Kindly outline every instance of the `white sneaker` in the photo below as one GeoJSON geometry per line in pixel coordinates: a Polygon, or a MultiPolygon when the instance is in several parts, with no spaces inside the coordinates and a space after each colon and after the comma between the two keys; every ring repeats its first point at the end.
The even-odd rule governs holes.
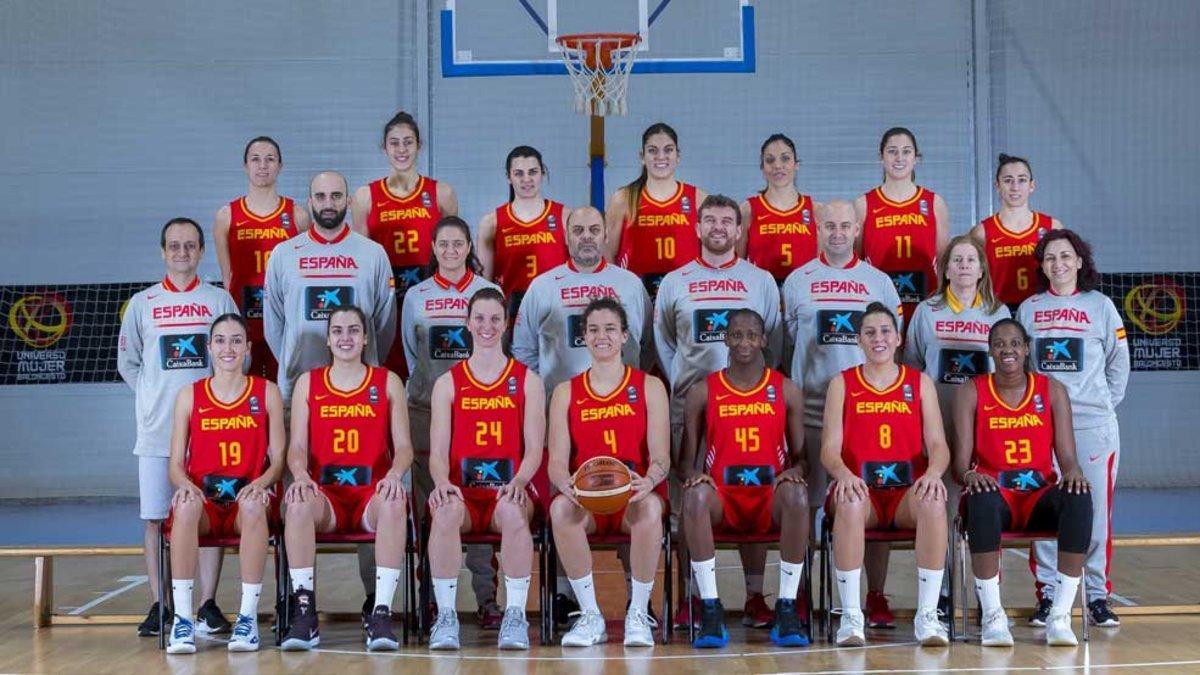
{"type": "Polygon", "coordinates": [[[624,647],[653,647],[655,642],[653,632],[653,628],[658,626],[657,622],[645,612],[631,607],[626,614],[624,629],[624,647]]]}
{"type": "Polygon", "coordinates": [[[459,622],[456,611],[448,611],[440,611],[431,632],[429,646],[430,650],[460,650],[459,622]]]}
{"type": "Polygon", "coordinates": [[[840,621],[836,639],[838,646],[860,646],[865,644],[864,617],[860,609],[853,611],[843,611],[840,621]]]}
{"type": "Polygon", "coordinates": [[[236,620],[231,638],[228,644],[228,651],[233,652],[250,652],[258,650],[260,644],[258,627],[256,618],[239,614],[236,620]]]}
{"type": "Polygon", "coordinates": [[[572,628],[562,637],[561,645],[565,647],[586,647],[601,644],[607,641],[607,635],[604,617],[598,612],[585,612],[581,613],[572,628]]]}
{"type": "Polygon", "coordinates": [[[1052,646],[1077,646],[1078,642],[1071,626],[1071,616],[1068,612],[1063,614],[1052,614],[1048,617],[1045,632],[1047,645],[1052,646]]]}
{"type": "Polygon", "coordinates": [[[916,640],[924,646],[945,646],[949,644],[948,631],[938,618],[936,608],[931,608],[918,611],[914,617],[914,633],[916,640]]]}
{"type": "Polygon", "coordinates": [[[981,645],[988,647],[1012,647],[1014,643],[1009,627],[1008,617],[1003,608],[996,608],[986,613],[982,620],[982,626],[981,645]]]}
{"type": "Polygon", "coordinates": [[[518,607],[507,607],[504,612],[498,636],[498,648],[506,650],[529,650],[528,628],[529,624],[522,609],[518,607]]]}
{"type": "Polygon", "coordinates": [[[176,615],[169,643],[166,650],[168,654],[192,654],[196,652],[196,647],[194,633],[194,625],[192,621],[176,615]]]}

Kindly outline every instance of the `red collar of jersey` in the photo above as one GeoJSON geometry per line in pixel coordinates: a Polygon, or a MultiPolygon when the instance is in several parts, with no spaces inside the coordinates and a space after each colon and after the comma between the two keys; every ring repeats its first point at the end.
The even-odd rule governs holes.
{"type": "Polygon", "coordinates": [[[350,227],[344,224],[342,225],[342,229],[338,234],[331,238],[327,239],[318,233],[319,226],[314,224],[308,231],[311,238],[319,244],[328,245],[339,243],[349,236],[350,232],[350,227]]]}
{"type": "Polygon", "coordinates": [[[440,286],[443,290],[452,288],[460,293],[464,292],[474,279],[474,273],[468,269],[460,280],[456,283],[450,281],[439,273],[435,273],[433,276],[435,283],[440,286]]]}
{"type": "Polygon", "coordinates": [[[1069,297],[1080,294],[1081,291],[1077,287],[1073,292],[1069,294],[1061,294],[1054,291],[1052,287],[1047,287],[1047,294],[1058,297],[1069,297]]]}
{"type": "MultiPolygon", "coordinates": [[[[606,268],[608,264],[605,258],[601,257],[599,262],[595,269],[589,273],[597,273],[606,268]]],[[[584,273],[577,267],[572,259],[568,258],[566,265],[573,272],[580,273],[584,273]]]]}
{"type": "Polygon", "coordinates": [[[188,292],[194,290],[200,283],[200,279],[198,275],[193,278],[193,279],[185,288],[181,289],[174,285],[171,281],[169,277],[164,277],[161,283],[164,289],[170,292],[188,292]]]}
{"type": "Polygon", "coordinates": [[[735,255],[729,262],[716,266],[710,264],[703,260],[702,256],[696,256],[695,261],[702,267],[712,270],[722,270],[731,268],[736,265],[739,260],[739,258],[735,255]]]}
{"type": "Polygon", "coordinates": [[[852,255],[849,261],[844,265],[839,267],[831,264],[823,252],[820,252],[818,257],[821,263],[829,267],[832,267],[838,269],[850,269],[854,267],[858,264],[859,260],[856,253],[852,255]]]}

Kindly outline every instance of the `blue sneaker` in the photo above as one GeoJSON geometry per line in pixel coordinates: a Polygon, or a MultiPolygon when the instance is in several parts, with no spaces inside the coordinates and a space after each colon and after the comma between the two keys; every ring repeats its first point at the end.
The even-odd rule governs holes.
{"type": "Polygon", "coordinates": [[[167,654],[192,654],[196,652],[196,647],[194,635],[194,625],[192,621],[176,615],[169,642],[167,649],[167,654]]]}
{"type": "Polygon", "coordinates": [[[782,647],[802,647],[810,645],[810,639],[799,620],[795,600],[778,599],[775,606],[775,621],[769,636],[775,645],[782,647]]]}
{"type": "Polygon", "coordinates": [[[229,652],[250,652],[258,650],[260,645],[257,618],[239,614],[234,625],[231,639],[228,645],[229,652]]]}
{"type": "Polygon", "coordinates": [[[723,607],[719,599],[701,600],[700,630],[693,642],[694,648],[718,648],[725,647],[728,642],[728,633],[724,622],[723,607]]]}

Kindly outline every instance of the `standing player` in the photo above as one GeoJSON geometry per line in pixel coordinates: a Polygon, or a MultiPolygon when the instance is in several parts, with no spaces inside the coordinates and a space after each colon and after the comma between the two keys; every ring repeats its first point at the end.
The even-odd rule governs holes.
{"type": "Polygon", "coordinates": [[[243,364],[251,348],[246,321],[237,313],[219,316],[210,327],[209,349],[214,361],[214,375],[181,389],[174,404],[170,467],[171,482],[176,486],[170,517],[172,586],[175,617],[168,653],[195,653],[192,601],[199,535],[238,536],[242,584],[241,604],[228,651],[256,651],[259,646],[257,611],[268,547],[268,525],[275,487],[283,472],[286,439],[281,396],[276,385],[259,377],[242,375],[243,364]]]}
{"type": "MultiPolygon", "coordinates": [[[[442,216],[458,216],[458,202],[454,190],[448,183],[420,175],[417,169],[417,158],[421,148],[420,130],[414,118],[408,112],[398,111],[384,126],[381,147],[390,164],[390,174],[356,190],[351,205],[354,230],[380,244],[386,252],[393,272],[397,305],[401,304],[408,289],[427,276],[426,267],[430,258],[433,228],[442,216]]],[[[390,370],[399,373],[407,372],[402,345],[379,342],[379,357],[390,370]]]]}
{"type": "Polygon", "coordinates": [[[936,611],[947,547],[946,492],[941,479],[950,459],[932,378],[895,362],[901,339],[899,326],[889,307],[873,302],[862,315],[859,343],[867,359],[864,364],[846,370],[831,380],[827,394],[821,454],[827,473],[833,480],[825,505],[832,513],[837,584],[843,612],[837,636],[838,646],[862,645],[865,639],[859,593],[865,529],[915,529],[918,587],[914,632],[917,641],[926,646],[948,645],[947,629],[938,619],[936,611]]]}
{"type": "Polygon", "coordinates": [[[1029,207],[1029,198],[1036,186],[1028,159],[1003,154],[999,155],[996,175],[996,188],[1002,203],[1000,211],[976,225],[969,233],[985,248],[989,266],[991,269],[997,298],[1015,312],[1020,303],[1037,291],[1034,285],[1038,262],[1032,254],[1037,244],[1049,230],[1064,228],[1060,221],[1046,214],[1034,211],[1029,207]]]}
{"type": "Polygon", "coordinates": [[[999,571],[1001,533],[1007,531],[1054,531],[1058,533],[1057,589],[1047,621],[1046,640],[1049,645],[1074,646],[1077,642],[1070,625],[1070,613],[1091,535],[1092,511],[1089,485],[1077,461],[1070,403],[1065,386],[1050,377],[1029,372],[1030,337],[1018,321],[1006,318],[994,324],[990,333],[990,354],[996,365],[995,375],[980,375],[957,390],[953,410],[958,422],[955,455],[955,475],[968,492],[966,517],[976,588],[982,608],[982,645],[987,646],[1013,646],[1007,616],[1000,602],[999,571]],[[1062,478],[1055,478],[1056,467],[1063,467],[1062,478]]]}
{"type": "MultiPolygon", "coordinates": [[[[238,310],[227,292],[200,280],[196,272],[204,250],[203,232],[198,224],[189,218],[174,218],[164,225],[160,234],[160,245],[167,272],[163,280],[132,296],[122,317],[117,354],[117,371],[134,392],[138,435],[133,453],[138,457],[140,516],[144,523],[144,547],[152,605],[145,620],[138,627],[139,636],[158,636],[160,615],[159,580],[159,531],[161,522],[167,517],[173,489],[168,474],[173,403],[180,389],[212,373],[207,343],[210,324],[215,317],[238,310]]],[[[206,549],[201,554],[201,596],[205,601],[200,608],[197,629],[203,632],[227,631],[231,627],[213,601],[220,568],[220,549],[206,549]]]]}
{"type": "Polygon", "coordinates": [[[803,398],[798,386],[765,364],[766,336],[762,319],[754,310],[742,309],[731,312],[725,343],[729,353],[729,367],[713,373],[688,391],[685,407],[685,428],[680,467],[684,477],[683,521],[694,572],[702,601],[701,628],[694,643],[695,647],[724,647],[728,640],[716,583],[713,527],[737,534],[767,533],[776,527],[780,532],[780,583],[771,638],[778,646],[806,646],[810,638],[798,621],[796,600],[809,532],[809,509],[805,485],[803,398]],[[703,469],[694,467],[702,436],[707,447],[703,469]]]}
{"type": "Polygon", "coordinates": [[[278,365],[263,335],[264,286],[267,263],[271,252],[276,245],[309,228],[310,220],[306,209],[296,210],[293,200],[278,194],[276,184],[282,165],[282,153],[276,141],[266,135],[251,139],[244,149],[243,164],[249,183],[246,194],[224,206],[217,213],[213,230],[218,262],[220,266],[224,285],[239,306],[250,330],[251,362],[252,371],[270,381],[275,381],[278,365]]]}
{"type": "Polygon", "coordinates": [[[550,508],[555,543],[582,612],[574,625],[562,638],[562,646],[585,647],[607,642],[605,622],[597,602],[587,535],[621,533],[630,534],[631,594],[624,627],[624,646],[652,646],[654,642],[649,607],[662,537],[662,520],[666,507],[662,483],[669,471],[668,405],[665,389],[657,378],[622,363],[622,346],[629,340],[628,319],[618,299],[604,297],[593,300],[583,312],[584,337],[592,362],[586,372],[556,386],[551,399],[549,418],[549,479],[559,492],[550,508]],[[629,466],[633,479],[629,504],[613,515],[595,515],[578,504],[571,477],[583,462],[598,456],[614,457],[629,466]]]}
{"type": "Polygon", "coordinates": [[[474,294],[468,304],[468,327],[473,341],[472,354],[437,379],[432,392],[433,415],[430,436],[430,472],[435,486],[428,500],[432,518],[429,542],[430,567],[438,614],[430,636],[429,649],[460,649],[456,602],[458,573],[462,562],[461,533],[500,533],[507,605],[498,636],[499,649],[529,649],[528,628],[525,611],[531,576],[533,546],[530,525],[539,497],[530,482],[541,464],[545,431],[545,405],[542,384],[538,377],[504,352],[502,342],[507,323],[503,295],[496,288],[484,288],[474,294]]]}
{"type": "MultiPolygon", "coordinates": [[[[1112,499],[1120,456],[1120,436],[1115,410],[1124,397],[1130,370],[1130,356],[1123,321],[1112,301],[1097,289],[1101,277],[1094,264],[1090,246],[1073,230],[1063,229],[1047,233],[1035,248],[1035,258],[1042,262],[1038,272],[1039,287],[1046,289],[1022,302],[1017,317],[1033,337],[1033,363],[1038,372],[1051,374],[1066,387],[1071,402],[1075,440],[1084,475],[1092,488],[1093,517],[1092,532],[1085,565],[1091,620],[1096,625],[1108,627],[1119,626],[1119,617],[1107,606],[1110,584],[1112,499]]],[[[1056,546],[1053,542],[1035,542],[1032,563],[1041,592],[1038,610],[1030,620],[1035,625],[1044,625],[1051,607],[1054,587],[1056,546]]]]}
{"type": "Polygon", "coordinates": [[[781,132],[766,138],[760,149],[760,168],[767,182],[766,189],[742,202],[740,207],[743,221],[747,224],[745,235],[738,243],[738,255],[768,271],[781,285],[791,271],[805,264],[817,256],[816,213],[817,205],[810,196],[800,193],[796,187],[795,182],[799,161],[793,141],[781,132]]]}
{"type": "Polygon", "coordinates": [[[478,227],[478,249],[484,277],[495,280],[508,300],[510,321],[516,318],[523,297],[533,278],[567,261],[567,250],[563,231],[572,211],[562,204],[542,197],[542,184],[548,174],[538,150],[529,146],[517,146],[507,155],[505,169],[509,187],[509,201],[483,217],[478,227]]]}
{"type": "Polygon", "coordinates": [[[903,303],[906,316],[910,316],[916,303],[926,298],[937,285],[934,262],[949,240],[950,215],[942,197],[916,184],[916,166],[922,156],[913,133],[904,127],[893,127],[884,133],[879,145],[880,159],[884,174],[884,183],[855,200],[854,206],[859,222],[862,226],[860,252],[864,259],[890,276],[903,303]]]}
{"type": "Polygon", "coordinates": [[[365,313],[353,305],[338,308],[329,313],[327,345],[332,353],[332,365],[314,369],[297,379],[292,406],[288,464],[293,480],[285,495],[285,536],[295,603],[288,632],[281,645],[282,650],[308,650],[320,644],[315,596],[315,533],[376,533],[377,565],[375,572],[375,607],[364,622],[367,650],[396,650],[399,644],[392,628],[391,603],[398,583],[405,544],[407,509],[403,478],[413,460],[405,396],[400,377],[384,368],[365,365],[362,356],[369,339],[365,313]]]}
{"type": "Polygon", "coordinates": [[[653,302],[664,275],[694,260],[701,251],[696,237],[697,207],[708,196],[704,191],[675,179],[680,157],[677,132],[667,124],[660,122],[652,125],[643,132],[640,156],[643,166],[639,177],[613,194],[606,205],[605,220],[607,231],[605,256],[609,261],[640,275],[653,302]]]}

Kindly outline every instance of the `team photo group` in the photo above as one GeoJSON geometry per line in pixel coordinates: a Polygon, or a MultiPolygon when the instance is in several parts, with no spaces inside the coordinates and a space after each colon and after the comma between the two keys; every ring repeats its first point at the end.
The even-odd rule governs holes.
{"type": "Polygon", "coordinates": [[[358,187],[333,170],[315,174],[303,201],[277,193],[285,148],[263,135],[244,145],[246,193],[221,206],[212,222],[175,217],[160,228],[165,277],[129,300],[119,332],[118,369],[135,396],[140,504],[153,604],[138,634],[166,635],[169,654],[194,653],[198,635],[227,633],[229,651],[259,650],[258,612],[271,536],[286,548],[289,595],[281,650],[309,650],[320,645],[315,562],[320,534],[370,533],[374,546],[359,546],[364,642],[370,651],[400,648],[398,592],[413,526],[421,531],[429,649],[461,649],[457,582],[465,564],[478,605],[477,620],[503,650],[530,649],[529,598],[538,532],[551,536],[559,572],[540,609],[564,628],[563,648],[604,644],[609,638],[594,579],[592,540],[617,540],[628,593],[621,639],[626,647],[652,647],[657,628],[687,629],[696,648],[720,648],[731,642],[717,581],[716,549],[725,536],[756,535],[737,545],[747,593],[741,623],[766,630],[778,647],[804,647],[813,637],[807,549],[820,531],[831,536],[837,646],[864,645],[867,629],[897,626],[885,592],[890,543],[874,533],[911,533],[916,562],[915,641],[929,647],[950,645],[949,540],[956,518],[967,534],[982,646],[1014,646],[1000,590],[1001,537],[1014,533],[1051,533],[1030,550],[1031,578],[1005,578],[1037,598],[1031,618],[1049,645],[1077,645],[1070,614],[1082,590],[1091,626],[1116,627],[1121,622],[1109,606],[1112,496],[1120,456],[1117,415],[1131,367],[1122,316],[1104,293],[1086,236],[1031,206],[1037,184],[1030,160],[1001,153],[993,169],[999,211],[978,223],[967,223],[916,178],[922,154],[914,130],[890,127],[878,139],[879,185],[845,185],[845,198],[819,202],[798,187],[799,155],[790,137],[774,133],[754,149],[765,186],[747,199],[732,198],[677,179],[684,141],[668,123],[654,123],[640,137],[641,174],[611,194],[603,209],[559,203],[543,192],[548,170],[537,148],[521,144],[493,162],[509,182],[509,198],[474,224],[461,218],[454,186],[418,172],[423,135],[415,118],[400,111],[381,127],[387,176],[358,187]],[[202,537],[238,537],[242,600],[232,622],[215,603],[222,550],[199,546],[202,537]],[[679,580],[675,611],[650,606],[669,531],[679,580]],[[170,537],[168,593],[159,597],[159,536],[170,537]],[[763,595],[768,546],[779,548],[779,586],[763,595]],[[214,249],[223,285],[202,282],[196,270],[214,249]]]}

